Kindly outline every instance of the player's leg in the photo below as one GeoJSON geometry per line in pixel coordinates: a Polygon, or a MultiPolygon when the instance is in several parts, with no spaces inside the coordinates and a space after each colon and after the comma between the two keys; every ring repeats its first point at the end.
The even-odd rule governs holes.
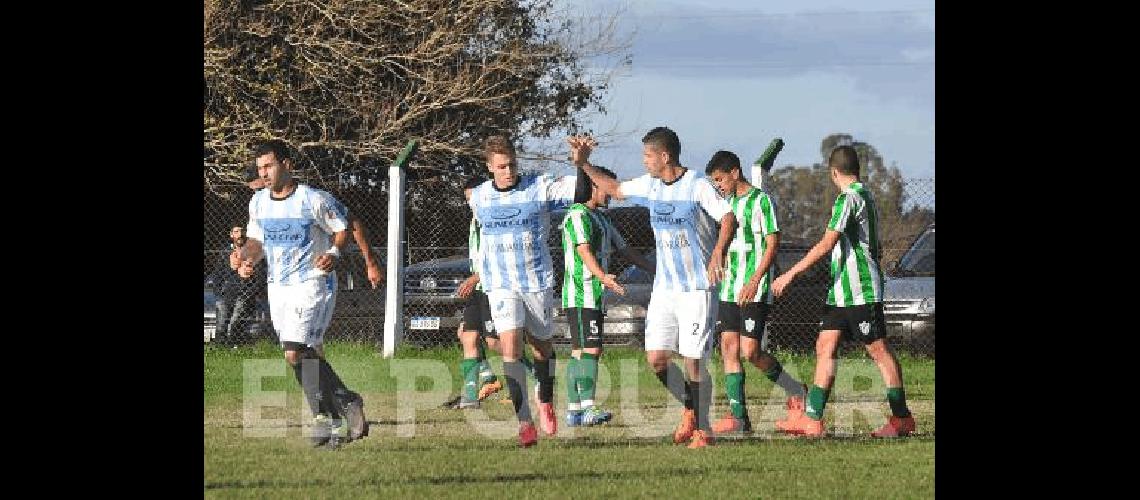
{"type": "Polygon", "coordinates": [[[714,433],[724,433],[742,431],[751,431],[751,425],[748,417],[744,390],[746,377],[740,362],[740,333],[741,313],[739,305],[734,302],[721,301],[718,306],[719,310],[716,329],[720,337],[720,345],[725,381],[725,389],[730,412],[711,425],[714,433]]]}
{"type": "Polygon", "coordinates": [[[765,375],[768,380],[782,389],[787,396],[786,405],[787,414],[785,419],[776,421],[776,428],[782,430],[787,423],[803,411],[804,403],[808,387],[784,370],[781,364],[775,357],[761,349],[766,323],[770,308],[769,304],[759,303],[751,303],[745,305],[742,311],[743,323],[744,327],[741,342],[742,352],[745,358],[765,375]]]}
{"type": "Polygon", "coordinates": [[[476,301],[479,305],[478,311],[479,321],[477,329],[479,333],[478,353],[479,361],[479,380],[480,386],[477,399],[481,401],[501,390],[504,385],[494,374],[486,355],[486,348],[488,347],[499,353],[499,341],[490,312],[488,299],[482,291],[476,291],[476,301]]]}
{"type": "Polygon", "coordinates": [[[585,326],[581,320],[581,308],[565,308],[569,329],[569,335],[571,342],[571,355],[566,367],[567,409],[566,419],[567,425],[574,427],[582,424],[582,414],[581,401],[578,384],[580,360],[582,352],[582,346],[585,337],[584,330],[585,326]]]}
{"type": "Polygon", "coordinates": [[[692,435],[688,448],[699,448],[714,444],[709,413],[711,409],[713,384],[708,368],[708,363],[712,337],[717,317],[717,303],[714,291],[699,290],[679,293],[682,297],[674,307],[679,327],[678,351],[685,359],[686,373],[688,377],[689,399],[693,401],[693,410],[696,420],[696,427],[692,435]]]}
{"type": "Polygon", "coordinates": [[[811,436],[821,436],[823,432],[823,415],[834,379],[836,363],[835,352],[847,326],[846,318],[840,309],[833,306],[825,306],[816,345],[816,362],[813,383],[808,392],[804,413],[796,418],[788,421],[786,432],[811,436]]]}
{"type": "Polygon", "coordinates": [[[551,340],[553,335],[552,324],[554,302],[552,289],[541,291],[521,294],[525,308],[526,324],[529,334],[525,337],[532,348],[535,380],[538,385],[537,393],[540,423],[544,432],[549,436],[557,433],[557,421],[553,406],[553,397],[555,374],[555,354],[551,340]]]}
{"type": "Polygon", "coordinates": [[[306,294],[301,285],[291,285],[269,284],[268,291],[271,319],[278,334],[284,353],[284,359],[292,370],[313,416],[313,426],[310,438],[313,446],[322,446],[329,442],[334,409],[329,407],[322,391],[319,358],[319,354],[307,345],[307,326],[296,313],[297,309],[309,306],[303,303],[306,294]]]}
{"type": "Polygon", "coordinates": [[[307,281],[313,288],[308,296],[312,298],[308,309],[301,308],[301,320],[309,334],[305,342],[317,354],[320,371],[320,387],[326,404],[334,409],[329,445],[333,448],[366,435],[368,431],[368,425],[363,412],[363,400],[360,395],[350,390],[339,376],[325,357],[323,347],[325,333],[331,322],[337,295],[337,283],[335,275],[331,274],[321,279],[307,281]]]}
{"type": "Polygon", "coordinates": [[[875,437],[895,437],[909,435],[915,431],[915,422],[906,402],[901,366],[891,348],[886,342],[885,321],[883,315],[882,302],[862,306],[850,307],[851,321],[857,328],[855,335],[861,340],[880,371],[887,389],[887,398],[892,414],[887,423],[871,434],[875,437]]]}
{"type": "Polygon", "coordinates": [[[520,444],[524,447],[534,445],[537,441],[537,431],[532,420],[526,392],[527,383],[525,367],[518,361],[522,357],[525,320],[525,307],[519,292],[499,289],[487,291],[492,308],[492,319],[499,336],[503,359],[504,377],[519,424],[519,432],[520,444]]]}
{"type": "Polygon", "coordinates": [[[578,384],[583,412],[583,423],[587,425],[597,425],[607,422],[612,418],[612,414],[597,407],[594,399],[597,379],[598,365],[602,350],[602,338],[604,334],[604,317],[599,309],[580,309],[582,320],[585,324],[583,348],[578,373],[578,384]]]}
{"type": "Polygon", "coordinates": [[[671,310],[674,299],[672,292],[662,291],[655,291],[651,296],[646,315],[645,332],[645,347],[647,363],[661,383],[675,399],[683,404],[687,411],[692,409],[688,396],[685,377],[682,371],[671,359],[677,343],[677,327],[676,318],[671,310]]]}

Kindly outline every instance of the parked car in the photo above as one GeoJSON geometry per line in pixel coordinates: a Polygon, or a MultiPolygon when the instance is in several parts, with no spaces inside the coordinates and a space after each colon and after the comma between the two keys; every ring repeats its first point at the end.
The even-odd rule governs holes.
{"type": "Polygon", "coordinates": [[[888,336],[915,350],[933,353],[935,342],[934,336],[935,324],[935,225],[931,224],[923,233],[919,235],[897,263],[890,266],[884,289],[884,313],[887,324],[888,336]]]}
{"type": "Polygon", "coordinates": [[[470,260],[465,256],[453,256],[420,262],[406,267],[404,271],[404,304],[403,317],[404,341],[419,346],[446,344],[457,342],[455,333],[461,320],[467,299],[460,299],[457,295],[458,286],[470,275],[470,260]]]}

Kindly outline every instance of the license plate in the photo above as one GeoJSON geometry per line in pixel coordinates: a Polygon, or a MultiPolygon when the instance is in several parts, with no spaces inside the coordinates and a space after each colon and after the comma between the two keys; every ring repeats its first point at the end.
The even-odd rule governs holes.
{"type": "Polygon", "coordinates": [[[209,341],[214,338],[215,334],[215,326],[204,326],[204,340],[209,341]]]}
{"type": "Polygon", "coordinates": [[[412,330],[430,330],[439,329],[440,325],[440,317],[411,317],[410,328],[412,330]]]}

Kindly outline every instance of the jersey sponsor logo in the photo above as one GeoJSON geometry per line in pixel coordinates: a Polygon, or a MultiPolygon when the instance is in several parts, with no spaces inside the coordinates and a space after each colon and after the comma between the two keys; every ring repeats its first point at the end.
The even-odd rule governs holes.
{"type": "Polygon", "coordinates": [[[750,333],[753,332],[755,326],[755,322],[752,318],[748,318],[747,320],[746,318],[745,325],[746,331],[750,333]]]}
{"type": "Polygon", "coordinates": [[[538,248],[537,242],[529,241],[523,242],[501,243],[493,245],[489,245],[490,248],[499,253],[506,252],[514,252],[522,250],[534,250],[538,248]]]}
{"type": "Polygon", "coordinates": [[[666,215],[671,214],[675,212],[676,208],[675,206],[669,203],[654,203],[654,213],[661,215],[666,215]]]}
{"type": "Polygon", "coordinates": [[[288,222],[266,222],[264,225],[264,231],[268,233],[276,233],[290,230],[291,224],[288,222]]]}
{"type": "Polygon", "coordinates": [[[676,249],[679,248],[688,248],[690,245],[686,233],[678,233],[666,240],[659,240],[659,247],[664,248],[676,249]]]}
{"type": "Polygon", "coordinates": [[[491,217],[495,219],[502,219],[513,218],[521,213],[521,209],[512,207],[499,207],[489,209],[488,211],[491,217]]]}

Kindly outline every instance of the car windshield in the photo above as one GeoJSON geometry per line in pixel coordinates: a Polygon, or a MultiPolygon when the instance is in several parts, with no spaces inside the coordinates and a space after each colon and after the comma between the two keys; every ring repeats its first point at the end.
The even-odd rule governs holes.
{"type": "Polygon", "coordinates": [[[901,276],[934,276],[935,272],[935,232],[931,230],[923,235],[915,244],[903,257],[900,261],[896,273],[901,276]]]}

